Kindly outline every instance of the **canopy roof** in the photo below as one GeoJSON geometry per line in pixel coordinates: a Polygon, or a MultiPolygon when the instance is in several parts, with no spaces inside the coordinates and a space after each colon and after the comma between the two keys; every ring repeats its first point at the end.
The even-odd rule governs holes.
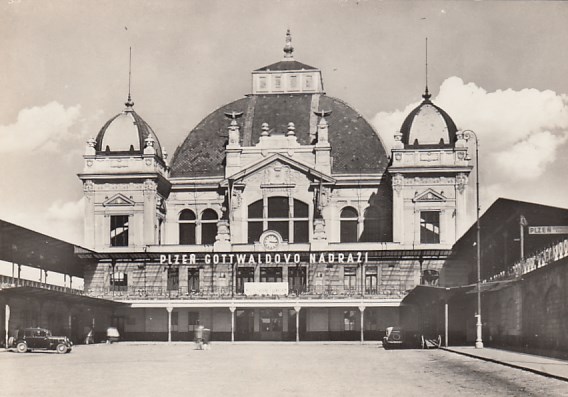
{"type": "MultiPolygon", "coordinates": [[[[75,255],[75,245],[31,230],[0,219],[0,260],[26,266],[35,267],[76,277],[83,277],[83,269],[85,262],[75,255]]],[[[90,252],[88,249],[81,248],[82,251],[90,252]]]]}

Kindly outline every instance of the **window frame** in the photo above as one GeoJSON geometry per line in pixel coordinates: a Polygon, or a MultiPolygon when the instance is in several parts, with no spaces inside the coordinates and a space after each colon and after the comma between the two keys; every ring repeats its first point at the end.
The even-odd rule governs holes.
{"type": "Polygon", "coordinates": [[[109,243],[110,247],[128,247],[129,245],[130,215],[126,214],[114,214],[110,215],[109,234],[109,243]],[[113,237],[113,232],[117,230],[122,227],[123,229],[121,232],[116,234],[113,237]],[[120,219],[127,220],[120,225],[118,221],[120,219]]]}
{"type": "Polygon", "coordinates": [[[340,243],[353,243],[359,241],[359,211],[352,206],[347,206],[342,208],[339,215],[340,225],[340,243]],[[344,214],[349,210],[353,210],[355,215],[344,214]],[[354,239],[352,229],[354,225],[355,232],[354,239]]]}
{"type": "Polygon", "coordinates": [[[190,293],[196,293],[200,292],[200,271],[199,267],[188,267],[188,283],[187,285],[189,294],[190,293]]]}
{"type": "Polygon", "coordinates": [[[200,219],[200,233],[201,239],[200,243],[204,245],[211,245],[215,243],[218,230],[219,214],[213,208],[207,208],[201,212],[200,219]],[[214,218],[208,219],[204,219],[206,214],[210,214],[214,215],[214,218]],[[212,232],[210,235],[206,234],[212,232]]]}
{"type": "Polygon", "coordinates": [[[419,238],[420,244],[440,244],[441,240],[441,210],[433,210],[430,209],[426,210],[419,210],[419,238]],[[437,214],[437,223],[432,223],[432,219],[425,219],[424,214],[437,214]],[[432,225],[433,230],[428,229],[427,225],[432,225]],[[437,238],[432,239],[432,236],[436,236],[437,238]]]}
{"type": "Polygon", "coordinates": [[[193,245],[197,243],[197,217],[194,211],[190,209],[186,208],[181,211],[178,216],[178,237],[179,237],[178,241],[180,245],[193,245]],[[186,234],[189,230],[189,234],[190,238],[193,233],[193,239],[189,238],[186,243],[186,241],[182,241],[182,228],[187,229],[186,234]],[[193,219],[181,219],[183,214],[189,214],[189,213],[193,215],[193,219]]]}
{"type": "Polygon", "coordinates": [[[283,240],[292,243],[310,243],[310,228],[311,222],[310,205],[302,201],[290,196],[283,196],[275,195],[273,196],[266,196],[259,200],[254,201],[247,206],[247,240],[249,244],[256,242],[262,233],[268,230],[274,230],[279,232],[282,236],[283,240]],[[274,213],[271,214],[271,201],[276,203],[275,199],[285,199],[288,201],[287,216],[274,216],[274,213]],[[252,209],[257,215],[258,211],[258,203],[262,202],[262,218],[249,216],[252,209]],[[307,225],[307,235],[298,242],[298,235],[301,229],[305,229],[307,225]],[[287,223],[287,233],[282,233],[282,229],[274,226],[281,223],[287,223]],[[305,212],[307,216],[299,216],[295,215],[300,211],[305,212]],[[262,229],[258,229],[259,224],[262,224],[262,229]],[[255,225],[256,230],[252,229],[251,225],[255,225]],[[250,236],[254,230],[255,236],[250,236]]]}
{"type": "Polygon", "coordinates": [[[343,287],[345,291],[356,291],[358,287],[357,282],[357,267],[353,266],[347,266],[343,268],[343,287]]]}

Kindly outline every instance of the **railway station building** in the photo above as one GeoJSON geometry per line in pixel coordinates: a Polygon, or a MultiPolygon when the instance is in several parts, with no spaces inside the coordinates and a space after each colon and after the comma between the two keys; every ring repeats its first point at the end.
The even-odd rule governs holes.
{"type": "Polygon", "coordinates": [[[434,281],[455,240],[466,228],[466,212],[473,207],[467,202],[468,178],[472,168],[465,141],[448,114],[431,102],[427,88],[422,102],[403,122],[392,150],[388,153],[378,133],[358,112],[344,102],[325,93],[322,70],[296,61],[288,32],[282,60],[251,72],[252,92],[213,111],[194,128],[169,159],[160,144],[159,137],[135,110],[130,95],[123,111],[108,121],[86,147],[84,169],[79,175],[85,194],[85,251],[78,256],[89,261],[84,272],[86,295],[128,303],[115,313],[114,320],[124,336],[133,339],[189,340],[198,323],[211,329],[214,340],[323,340],[376,338],[385,327],[398,322],[401,301],[407,292],[428,278],[434,281]]]}
{"type": "MultiPolygon", "coordinates": [[[[325,92],[323,71],[295,60],[291,37],[288,31],[281,60],[251,72],[251,92],[213,111],[192,129],[170,158],[161,145],[159,135],[135,110],[130,93],[124,108],[86,143],[83,170],[78,174],[85,197],[85,246],[75,248],[75,258],[80,264],[86,297],[117,303],[105,320],[118,327],[124,340],[191,340],[199,324],[211,330],[213,340],[379,340],[386,327],[399,323],[403,298],[417,285],[438,283],[444,263],[458,237],[468,228],[474,207],[469,180],[473,162],[467,141],[448,114],[432,102],[427,86],[419,106],[410,113],[396,133],[394,146],[388,151],[378,133],[353,107],[325,92]]],[[[97,321],[94,328],[105,327],[104,321],[97,321]]]]}

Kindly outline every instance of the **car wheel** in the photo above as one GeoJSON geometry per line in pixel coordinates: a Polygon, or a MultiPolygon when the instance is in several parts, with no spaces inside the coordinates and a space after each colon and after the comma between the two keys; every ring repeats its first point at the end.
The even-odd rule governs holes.
{"type": "Polygon", "coordinates": [[[59,344],[58,344],[56,348],[57,352],[57,353],[61,354],[66,353],[68,348],[67,347],[65,344],[61,343],[59,344]]]}
{"type": "Polygon", "coordinates": [[[17,351],[20,353],[24,353],[28,351],[28,348],[26,343],[24,342],[19,342],[16,347],[17,351]]]}

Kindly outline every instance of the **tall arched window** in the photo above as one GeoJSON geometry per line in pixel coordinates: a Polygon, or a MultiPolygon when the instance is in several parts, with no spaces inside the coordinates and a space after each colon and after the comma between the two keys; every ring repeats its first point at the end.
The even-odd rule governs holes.
{"type": "Polygon", "coordinates": [[[180,214],[179,219],[179,244],[182,245],[192,244],[196,244],[196,217],[193,211],[188,209],[184,209],[180,214]]]}
{"type": "Polygon", "coordinates": [[[340,242],[357,242],[358,238],[358,232],[357,228],[358,224],[358,214],[357,210],[352,207],[346,207],[341,211],[340,218],[340,242]]]}
{"type": "Polygon", "coordinates": [[[259,240],[260,235],[266,230],[273,230],[279,232],[283,239],[292,243],[309,242],[309,206],[301,201],[287,197],[277,196],[256,201],[248,206],[248,242],[253,243],[259,240]]]}
{"type": "Polygon", "coordinates": [[[214,210],[210,209],[206,209],[202,214],[201,219],[201,244],[212,244],[216,242],[217,229],[218,215],[214,210]]]}

